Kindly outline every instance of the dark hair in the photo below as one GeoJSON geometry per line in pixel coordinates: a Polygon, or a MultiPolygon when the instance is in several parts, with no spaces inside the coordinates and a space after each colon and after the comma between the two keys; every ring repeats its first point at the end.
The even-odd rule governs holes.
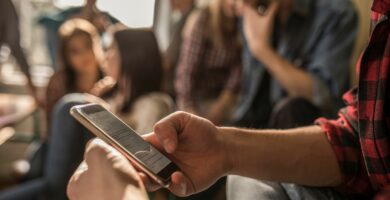
{"type": "Polygon", "coordinates": [[[58,59],[60,67],[59,71],[56,73],[64,74],[66,83],[65,82],[66,90],[71,92],[76,89],[76,85],[75,78],[76,75],[74,70],[71,66],[71,64],[69,60],[69,56],[68,47],[70,40],[76,36],[81,35],[85,35],[88,39],[91,44],[94,51],[95,55],[98,60],[102,58],[102,51],[100,45],[100,38],[98,33],[95,27],[89,22],[85,20],[76,18],[67,21],[60,27],[59,32],[59,40],[58,59]]]}
{"type": "Polygon", "coordinates": [[[125,112],[129,110],[136,99],[141,96],[152,92],[161,91],[162,75],[163,73],[161,56],[159,50],[156,38],[153,32],[145,29],[123,29],[125,30],[120,30],[114,33],[114,39],[118,48],[121,60],[121,68],[118,83],[124,83],[124,91],[129,93],[125,94],[125,99],[122,105],[121,111],[125,112]]]}

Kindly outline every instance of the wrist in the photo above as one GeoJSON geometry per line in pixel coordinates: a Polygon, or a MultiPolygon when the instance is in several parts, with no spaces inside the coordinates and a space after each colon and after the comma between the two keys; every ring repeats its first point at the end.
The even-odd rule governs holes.
{"type": "Polygon", "coordinates": [[[239,138],[237,137],[235,128],[223,127],[218,127],[218,134],[220,135],[222,147],[221,150],[221,154],[223,159],[222,163],[224,167],[224,172],[223,170],[224,175],[235,174],[235,173],[239,167],[240,163],[240,157],[239,152],[240,152],[239,148],[238,141],[239,138]]]}
{"type": "Polygon", "coordinates": [[[264,62],[269,58],[270,54],[271,54],[275,51],[273,49],[270,45],[266,44],[263,44],[265,45],[260,45],[256,50],[254,54],[254,55],[257,59],[262,61],[264,62]]]}

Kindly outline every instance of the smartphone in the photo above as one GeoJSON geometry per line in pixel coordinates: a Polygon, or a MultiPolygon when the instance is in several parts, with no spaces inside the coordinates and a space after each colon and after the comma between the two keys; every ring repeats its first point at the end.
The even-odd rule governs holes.
{"type": "Polygon", "coordinates": [[[101,139],[111,145],[125,156],[137,169],[142,171],[159,184],[164,187],[169,187],[171,180],[170,178],[172,173],[178,170],[178,167],[168,158],[149,143],[145,141],[142,137],[120,119],[102,106],[98,104],[93,103],[91,104],[79,105],[71,108],[70,112],[73,117],[94,134],[101,139]]]}

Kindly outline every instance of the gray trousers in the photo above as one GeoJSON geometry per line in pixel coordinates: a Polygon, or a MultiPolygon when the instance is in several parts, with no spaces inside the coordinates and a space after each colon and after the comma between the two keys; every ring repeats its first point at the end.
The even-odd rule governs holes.
{"type": "Polygon", "coordinates": [[[341,200],[347,200],[347,198],[342,196],[334,190],[330,188],[307,187],[294,184],[280,183],[261,181],[249,178],[234,175],[230,175],[227,179],[227,199],[230,200],[275,200],[341,200]]]}

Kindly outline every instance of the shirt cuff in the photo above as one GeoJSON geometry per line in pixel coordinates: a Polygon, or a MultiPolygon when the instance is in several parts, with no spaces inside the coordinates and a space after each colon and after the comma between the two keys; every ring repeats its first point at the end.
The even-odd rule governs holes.
{"type": "Polygon", "coordinates": [[[320,126],[324,132],[328,140],[331,145],[339,164],[340,169],[343,176],[343,181],[341,185],[334,188],[344,194],[352,196],[357,195],[368,195],[372,193],[372,189],[365,166],[357,133],[354,133],[353,129],[349,126],[347,121],[344,116],[340,113],[340,118],[336,120],[329,120],[324,118],[320,118],[316,120],[316,124],[320,126]]]}

